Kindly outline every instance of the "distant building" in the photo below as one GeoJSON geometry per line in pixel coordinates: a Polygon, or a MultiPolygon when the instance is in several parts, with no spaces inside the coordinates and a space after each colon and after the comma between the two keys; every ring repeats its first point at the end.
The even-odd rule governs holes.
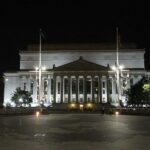
{"type": "MultiPolygon", "coordinates": [[[[41,61],[42,67],[46,67],[46,70],[41,72],[41,96],[40,103],[43,103],[43,105],[48,106],[52,104],[57,107],[61,109],[66,108],[68,103],[85,104],[89,102],[93,103],[95,106],[108,103],[114,105],[118,103],[119,96],[116,81],[116,72],[110,68],[116,64],[116,49],[115,45],[107,43],[103,44],[93,44],[58,44],[42,45],[41,61]]],[[[37,106],[39,102],[39,90],[38,86],[39,76],[39,70],[35,68],[39,66],[39,50],[38,45],[30,45],[27,50],[20,51],[20,70],[14,72],[10,72],[4,73],[5,82],[4,95],[4,105],[11,104],[11,98],[13,93],[17,87],[21,87],[23,89],[31,92],[33,98],[33,102],[30,106],[37,106]]],[[[120,90],[121,96],[120,98],[125,106],[126,100],[125,90],[129,89],[133,85],[139,81],[142,77],[150,75],[144,68],[144,57],[145,49],[136,49],[136,46],[133,44],[124,44],[119,50],[119,64],[124,65],[124,69],[120,71],[119,76],[120,90]]]]}

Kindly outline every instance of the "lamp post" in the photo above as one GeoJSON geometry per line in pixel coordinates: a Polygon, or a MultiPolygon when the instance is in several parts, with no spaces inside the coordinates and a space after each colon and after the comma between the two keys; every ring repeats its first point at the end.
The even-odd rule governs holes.
{"type": "Polygon", "coordinates": [[[42,71],[43,73],[46,69],[47,68],[43,66],[42,68],[41,66],[41,69],[37,67],[35,67],[36,73],[36,79],[38,90],[38,95],[39,93],[38,99],[38,103],[40,107],[42,94],[41,91],[41,83],[42,71]],[[37,72],[38,74],[39,77],[37,77],[37,72]]]}
{"type": "MultiPolygon", "coordinates": [[[[41,97],[41,78],[42,68],[41,55],[41,41],[43,36],[44,38],[44,36],[41,29],[40,28],[39,39],[39,65],[38,69],[39,77],[39,93],[38,102],[40,107],[41,97]]],[[[45,68],[45,67],[44,66],[44,68],[45,68]]]]}
{"type": "Polygon", "coordinates": [[[117,64],[114,66],[112,66],[112,70],[115,71],[116,78],[116,82],[117,90],[118,94],[116,103],[119,105],[119,102],[122,101],[122,93],[121,95],[122,91],[121,81],[120,78],[121,80],[120,76],[122,75],[122,71],[124,67],[121,65],[117,65],[117,64]]]}
{"type": "Polygon", "coordinates": [[[120,74],[122,74],[123,65],[119,65],[119,45],[118,32],[118,28],[116,28],[116,34],[117,32],[116,41],[116,50],[117,48],[116,57],[116,62],[115,66],[112,66],[112,70],[115,71],[116,75],[116,82],[118,95],[117,98],[117,102],[115,102],[119,104],[117,105],[121,105],[119,103],[122,99],[121,90],[122,86],[121,88],[120,78],[120,74]]]}

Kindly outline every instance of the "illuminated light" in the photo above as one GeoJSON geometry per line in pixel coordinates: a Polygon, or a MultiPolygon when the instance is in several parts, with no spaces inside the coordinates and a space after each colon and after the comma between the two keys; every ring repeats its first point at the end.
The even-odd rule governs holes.
{"type": "Polygon", "coordinates": [[[35,67],[36,72],[39,68],[37,67],[35,67]]]}
{"type": "Polygon", "coordinates": [[[90,103],[88,103],[87,106],[88,108],[92,108],[92,104],[90,103]]]}
{"type": "Polygon", "coordinates": [[[119,68],[121,70],[125,67],[122,65],[120,65],[119,68]]]}
{"type": "Polygon", "coordinates": [[[46,69],[46,67],[42,67],[42,70],[45,71],[46,69]]]}
{"type": "Polygon", "coordinates": [[[71,108],[75,108],[76,104],[72,103],[71,106],[71,108]]]}
{"type": "Polygon", "coordinates": [[[119,112],[117,111],[116,110],[115,115],[119,115],[119,112]]]}
{"type": "Polygon", "coordinates": [[[83,108],[83,104],[80,104],[80,108],[83,108]]]}
{"type": "Polygon", "coordinates": [[[136,108],[133,108],[133,111],[136,111],[136,108]]]}
{"type": "Polygon", "coordinates": [[[116,66],[112,66],[112,70],[116,70],[116,66]]]}
{"type": "Polygon", "coordinates": [[[23,99],[21,98],[20,97],[19,102],[23,102],[23,99]]]}
{"type": "Polygon", "coordinates": [[[39,117],[40,113],[38,110],[36,113],[36,117],[39,117]]]}
{"type": "Polygon", "coordinates": [[[7,83],[8,79],[8,78],[6,78],[5,80],[7,83]]]}
{"type": "Polygon", "coordinates": [[[84,112],[83,111],[83,109],[84,105],[82,104],[79,105],[80,111],[84,112]]]}
{"type": "Polygon", "coordinates": [[[83,104],[78,105],[80,106],[80,109],[83,109],[83,104]]]}

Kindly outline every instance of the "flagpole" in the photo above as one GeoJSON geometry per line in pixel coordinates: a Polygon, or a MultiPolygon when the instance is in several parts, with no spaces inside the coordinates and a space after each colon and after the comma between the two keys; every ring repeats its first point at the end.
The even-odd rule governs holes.
{"type": "Polygon", "coordinates": [[[118,36],[118,26],[116,29],[117,36],[116,34],[116,38],[117,44],[116,42],[117,46],[116,44],[117,50],[117,66],[119,66],[119,53],[118,49],[119,49],[118,36]]]}
{"type": "Polygon", "coordinates": [[[121,99],[121,93],[120,80],[120,72],[119,68],[120,70],[119,66],[120,68],[119,63],[119,44],[118,31],[118,26],[116,29],[116,35],[117,33],[116,38],[116,42],[117,46],[116,44],[117,50],[117,55],[116,53],[117,57],[117,62],[116,66],[117,64],[116,69],[116,74],[117,80],[116,78],[117,82],[118,96],[117,100],[118,98],[118,104],[121,99]]]}
{"type": "Polygon", "coordinates": [[[38,100],[40,106],[41,96],[41,30],[40,28],[39,39],[39,102],[38,100]]]}

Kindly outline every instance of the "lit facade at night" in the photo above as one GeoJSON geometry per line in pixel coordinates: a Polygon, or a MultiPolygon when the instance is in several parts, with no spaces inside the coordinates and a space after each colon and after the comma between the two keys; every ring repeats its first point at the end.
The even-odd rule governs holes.
{"type": "MultiPolygon", "coordinates": [[[[65,45],[43,45],[42,48],[41,59],[41,63],[42,67],[46,67],[41,71],[41,92],[40,90],[41,98],[40,103],[42,103],[46,106],[53,105],[58,105],[59,108],[65,108],[67,103],[75,103],[80,104],[89,103],[89,102],[95,105],[99,105],[108,103],[113,105],[117,105],[118,101],[118,92],[116,78],[116,72],[112,68],[116,63],[116,50],[114,45],[90,44],[67,44],[65,45]]],[[[6,106],[7,102],[11,104],[11,97],[13,93],[17,87],[31,92],[33,100],[32,107],[39,105],[39,89],[38,85],[39,81],[39,72],[38,68],[39,62],[39,53],[37,45],[31,45],[26,51],[20,50],[20,70],[15,72],[10,72],[4,73],[5,82],[4,95],[4,105],[6,106]]],[[[133,84],[137,83],[143,76],[148,76],[149,74],[144,68],[144,57],[145,49],[137,49],[132,45],[127,45],[126,47],[119,50],[119,59],[120,65],[124,65],[124,68],[121,68],[119,76],[120,91],[121,95],[120,99],[121,99],[124,105],[126,104],[126,98],[125,91],[130,88],[133,84]]]]}

